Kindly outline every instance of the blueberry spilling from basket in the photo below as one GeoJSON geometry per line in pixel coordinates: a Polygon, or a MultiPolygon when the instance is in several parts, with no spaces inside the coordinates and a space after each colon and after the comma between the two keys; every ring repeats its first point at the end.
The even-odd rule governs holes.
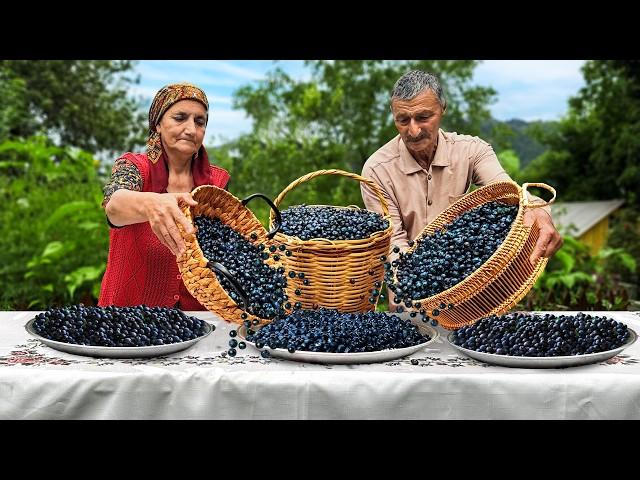
{"type": "Polygon", "coordinates": [[[114,347],[135,347],[171,344],[196,339],[206,333],[206,325],[204,321],[186,314],[180,310],[172,308],[140,306],[130,307],[93,307],[80,304],[59,308],[51,308],[35,317],[33,328],[40,336],[52,340],[72,344],[114,347]]]}
{"type": "Polygon", "coordinates": [[[247,337],[247,341],[255,343],[256,347],[283,348],[292,353],[298,350],[303,351],[341,353],[369,352],[409,347],[429,341],[431,337],[422,334],[411,322],[382,312],[342,313],[335,310],[321,308],[317,310],[298,310],[287,316],[281,316],[247,337]]]}
{"type": "Polygon", "coordinates": [[[282,218],[281,232],[287,235],[297,237],[303,240],[308,240],[316,238],[324,238],[330,240],[355,240],[367,238],[376,232],[383,231],[389,227],[389,222],[379,214],[365,209],[342,208],[327,206],[306,206],[305,204],[291,207],[281,212],[282,218]]]}
{"type": "MultiPolygon", "coordinates": [[[[400,302],[427,298],[446,290],[461,282],[479,268],[500,246],[506,237],[517,214],[518,206],[494,201],[482,205],[464,213],[443,228],[430,235],[417,240],[418,244],[413,252],[406,254],[401,253],[400,257],[390,264],[386,265],[385,280],[400,302]],[[393,270],[396,266],[396,281],[393,280],[393,270]]],[[[394,247],[394,253],[399,253],[399,247],[394,247]]]]}
{"type": "Polygon", "coordinates": [[[631,336],[626,325],[604,316],[595,316],[583,313],[556,316],[551,314],[540,315],[517,313],[486,317],[469,326],[462,327],[452,334],[452,342],[461,347],[480,352],[502,355],[534,357],[548,357],[581,355],[606,351],[621,347],[631,336]]]}
{"type": "MultiPolygon", "coordinates": [[[[253,244],[232,228],[217,219],[213,219],[206,216],[197,216],[194,221],[197,228],[197,240],[206,258],[211,262],[219,262],[232,274],[244,289],[248,296],[249,304],[245,309],[250,313],[263,318],[270,319],[283,312],[283,305],[286,300],[285,289],[287,282],[282,269],[272,268],[265,261],[271,254],[267,248],[253,244]]],[[[235,289],[225,277],[216,273],[217,279],[232,299],[241,306],[242,301],[235,289]]]]}

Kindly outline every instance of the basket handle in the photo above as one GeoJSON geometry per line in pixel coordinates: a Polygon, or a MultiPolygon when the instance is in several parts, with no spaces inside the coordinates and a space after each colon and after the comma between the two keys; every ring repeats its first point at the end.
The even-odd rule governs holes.
{"type": "MultiPolygon", "coordinates": [[[[300,184],[319,176],[326,175],[338,175],[353,179],[366,184],[371,187],[381,204],[382,210],[385,217],[389,216],[388,205],[381,192],[379,186],[372,181],[366,178],[356,174],[337,169],[329,169],[327,170],[319,170],[305,175],[292,182],[278,195],[274,201],[275,205],[279,206],[287,193],[300,184]]],[[[275,214],[273,209],[270,213],[270,220],[272,224],[275,214]]]]}
{"type": "Polygon", "coordinates": [[[543,207],[549,205],[555,201],[556,197],[556,190],[552,187],[544,183],[525,183],[522,185],[523,195],[523,206],[527,208],[536,208],[543,207]],[[547,202],[537,203],[530,203],[527,194],[527,189],[531,186],[538,187],[549,190],[554,196],[547,202]]]}
{"type": "Polygon", "coordinates": [[[217,273],[219,273],[225,277],[230,283],[236,291],[240,296],[243,303],[242,310],[247,310],[249,304],[247,295],[235,277],[221,264],[217,262],[213,262],[209,261],[207,264],[207,268],[213,270],[217,273]]]}
{"type": "Polygon", "coordinates": [[[281,227],[282,221],[280,212],[276,205],[266,196],[260,193],[255,193],[240,201],[245,206],[250,201],[254,198],[258,197],[264,199],[268,203],[271,208],[271,212],[275,212],[276,221],[275,226],[267,235],[267,239],[271,239],[277,234],[281,227]]]}

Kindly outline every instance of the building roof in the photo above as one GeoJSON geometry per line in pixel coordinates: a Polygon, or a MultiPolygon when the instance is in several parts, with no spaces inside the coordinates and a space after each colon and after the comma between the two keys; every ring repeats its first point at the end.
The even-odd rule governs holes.
{"type": "Polygon", "coordinates": [[[598,223],[619,208],[625,201],[621,199],[615,199],[604,201],[572,202],[558,202],[551,205],[551,209],[554,222],[557,229],[563,233],[569,234],[576,237],[580,237],[598,223]]]}

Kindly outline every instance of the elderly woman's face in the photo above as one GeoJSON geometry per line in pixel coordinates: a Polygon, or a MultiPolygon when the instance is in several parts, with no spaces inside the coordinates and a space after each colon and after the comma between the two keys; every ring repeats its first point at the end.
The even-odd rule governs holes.
{"type": "Polygon", "coordinates": [[[178,156],[182,157],[191,156],[198,151],[203,142],[207,120],[207,113],[203,104],[194,100],[181,100],[173,105],[165,112],[156,128],[160,134],[164,148],[169,156],[178,156]]]}

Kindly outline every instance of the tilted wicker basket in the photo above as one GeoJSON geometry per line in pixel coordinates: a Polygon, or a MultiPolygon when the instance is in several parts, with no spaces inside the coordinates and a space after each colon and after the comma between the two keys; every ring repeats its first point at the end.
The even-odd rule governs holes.
{"type": "MultiPolygon", "coordinates": [[[[416,239],[433,234],[439,229],[450,223],[466,211],[492,201],[498,201],[519,206],[517,215],[503,243],[484,264],[461,282],[446,290],[425,299],[413,299],[413,303],[420,302],[420,308],[430,313],[435,309],[441,310],[436,318],[444,328],[455,329],[470,324],[483,317],[493,314],[499,315],[508,311],[518,303],[529,291],[545,268],[548,259],[543,257],[533,266],[529,260],[539,236],[539,226],[535,223],[531,226],[525,226],[523,220],[524,213],[529,209],[546,206],[553,202],[556,196],[555,189],[543,183],[526,183],[521,187],[513,181],[491,183],[466,195],[451,205],[426,226],[416,239]],[[528,199],[526,192],[529,185],[544,188],[554,193],[550,202],[531,203],[528,199]],[[453,304],[453,308],[439,309],[442,302],[446,305],[453,304]]],[[[418,245],[417,241],[406,253],[414,252],[418,245]]]]}
{"type": "MultiPolygon", "coordinates": [[[[376,232],[364,239],[348,240],[330,240],[320,238],[305,240],[279,232],[273,237],[277,243],[284,244],[292,254],[281,258],[287,272],[303,273],[304,277],[288,278],[287,294],[290,302],[300,302],[303,309],[315,309],[321,307],[336,309],[343,312],[361,312],[374,310],[377,303],[378,296],[373,304],[369,300],[375,282],[383,282],[384,270],[384,263],[380,258],[389,255],[392,227],[387,204],[376,184],[361,176],[341,170],[332,169],[316,171],[303,176],[289,184],[273,201],[277,207],[293,188],[314,178],[325,175],[334,175],[347,177],[365,183],[370,186],[380,201],[384,217],[389,223],[388,229],[376,232]],[[294,293],[299,288],[300,296],[294,293]],[[308,279],[308,286],[303,282],[308,279]]],[[[273,226],[275,212],[271,210],[270,225],[273,226]]],[[[336,207],[332,208],[359,208],[357,207],[336,207]]]]}
{"type": "MultiPolygon", "coordinates": [[[[209,262],[199,245],[195,234],[186,234],[179,223],[178,225],[186,244],[186,252],[177,261],[183,281],[188,291],[208,310],[228,321],[242,324],[246,306],[246,300],[242,308],[233,300],[219,282],[214,270],[228,279],[242,298],[246,296],[242,288],[224,266],[216,262],[209,262]]],[[[275,208],[271,200],[261,194],[255,194],[241,200],[227,191],[211,185],[204,185],[192,190],[192,196],[199,204],[195,206],[183,208],[183,212],[192,224],[195,217],[202,215],[218,219],[244,236],[246,240],[257,245],[263,243],[268,247],[273,244],[272,238],[279,228],[279,224],[269,233],[246,205],[252,199],[258,197],[262,198],[275,208]],[[256,233],[256,239],[251,238],[252,233],[256,233]]],[[[270,257],[263,261],[271,267],[279,267],[280,263],[270,257]]],[[[260,324],[268,324],[271,320],[249,315],[249,319],[258,319],[260,324]]]]}

